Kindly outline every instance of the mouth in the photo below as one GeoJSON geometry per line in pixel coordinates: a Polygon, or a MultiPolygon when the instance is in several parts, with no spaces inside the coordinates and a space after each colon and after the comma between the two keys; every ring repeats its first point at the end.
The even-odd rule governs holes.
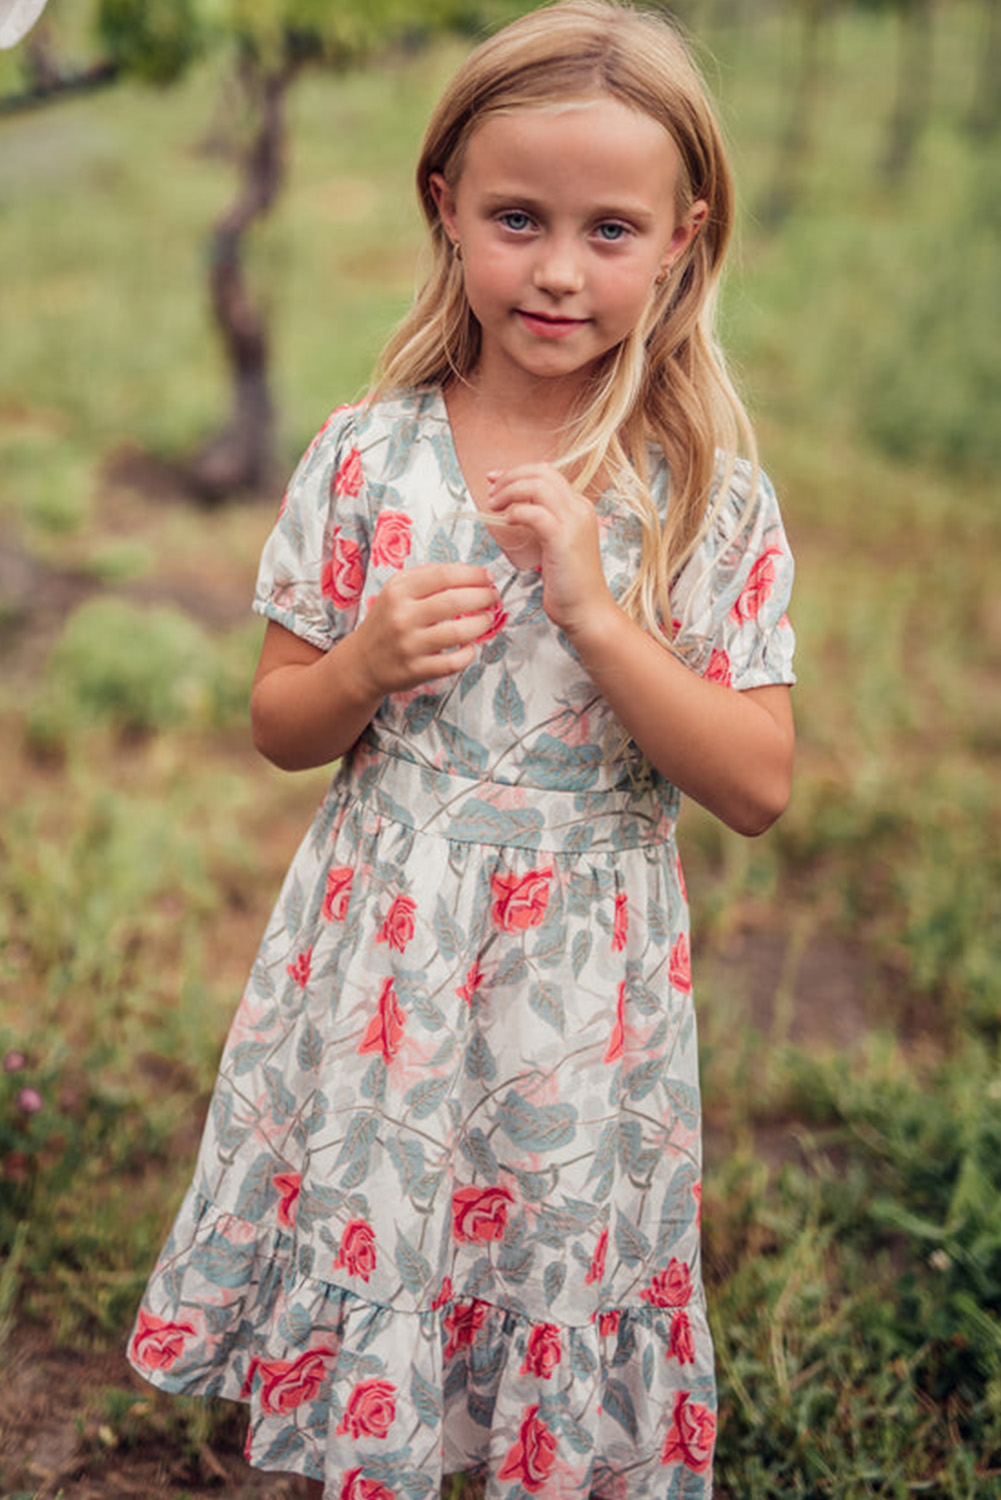
{"type": "Polygon", "coordinates": [[[558,338],[563,337],[585,326],[589,320],[581,318],[572,318],[522,309],[518,309],[518,314],[524,325],[532,332],[544,338],[558,338]]]}

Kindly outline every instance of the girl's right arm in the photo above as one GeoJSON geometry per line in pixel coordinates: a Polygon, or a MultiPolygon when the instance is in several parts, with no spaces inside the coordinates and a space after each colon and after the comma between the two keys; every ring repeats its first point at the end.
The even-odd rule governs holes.
{"type": "Polygon", "coordinates": [[[286,770],[306,769],[334,761],[350,749],[373,718],[385,695],[463,671],[474,660],[478,638],[489,630],[499,597],[487,571],[477,566],[446,563],[424,565],[395,574],[373,600],[366,614],[351,633],[325,652],[273,621],[269,621],[251,693],[251,717],[254,745],[275,764],[286,770]]]}

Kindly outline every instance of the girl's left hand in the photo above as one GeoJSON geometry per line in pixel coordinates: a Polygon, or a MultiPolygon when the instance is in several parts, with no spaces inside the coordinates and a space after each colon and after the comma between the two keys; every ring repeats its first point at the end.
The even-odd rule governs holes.
{"type": "MultiPolygon", "coordinates": [[[[577,492],[552,465],[543,463],[523,465],[490,475],[491,488],[487,503],[490,513],[531,534],[510,548],[512,559],[520,567],[541,566],[544,587],[543,604],[549,619],[571,636],[580,616],[602,602],[613,602],[601,565],[598,517],[593,503],[577,492]]],[[[504,529],[498,528],[498,541],[504,545],[504,529]]]]}

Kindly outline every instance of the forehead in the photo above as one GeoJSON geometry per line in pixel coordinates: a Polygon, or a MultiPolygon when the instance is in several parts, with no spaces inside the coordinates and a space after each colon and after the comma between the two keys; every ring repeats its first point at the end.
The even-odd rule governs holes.
{"type": "Polygon", "coordinates": [[[501,191],[520,187],[559,196],[571,185],[577,190],[587,186],[604,199],[614,190],[658,200],[665,194],[673,199],[679,167],[679,154],[670,133],[650,116],[605,95],[493,113],[474,126],[463,153],[460,180],[501,191]]]}

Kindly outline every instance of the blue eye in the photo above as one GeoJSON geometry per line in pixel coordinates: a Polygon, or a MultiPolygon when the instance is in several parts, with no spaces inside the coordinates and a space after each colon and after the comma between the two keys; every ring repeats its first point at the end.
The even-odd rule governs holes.
{"type": "Polygon", "coordinates": [[[626,236],[628,232],[626,225],[615,222],[606,222],[599,225],[597,229],[598,236],[607,243],[616,243],[626,236]]]}
{"type": "Polygon", "coordinates": [[[504,212],[500,217],[502,224],[507,228],[515,232],[520,232],[530,227],[531,220],[525,212],[516,210],[504,212]]]}

